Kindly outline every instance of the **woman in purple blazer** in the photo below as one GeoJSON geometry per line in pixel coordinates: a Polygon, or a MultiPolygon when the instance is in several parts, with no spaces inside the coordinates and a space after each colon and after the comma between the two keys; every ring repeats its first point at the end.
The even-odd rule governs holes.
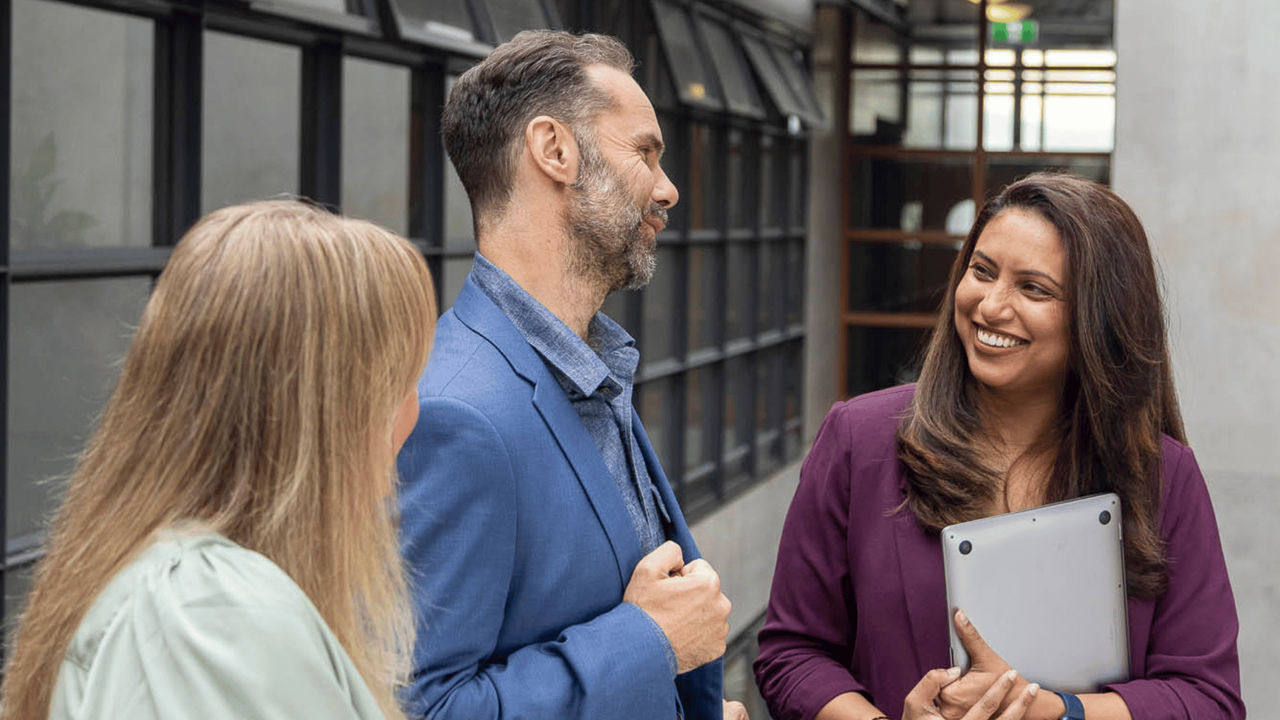
{"type": "Polygon", "coordinates": [[[1183,431],[1172,376],[1155,268],[1143,229],[1131,209],[1109,189],[1078,177],[1037,173],[1009,186],[982,210],[957,259],[917,385],[892,388],[837,404],[829,413],[802,470],[801,481],[786,520],[755,672],[761,690],[776,720],[870,720],[874,718],[985,717],[992,713],[975,704],[984,692],[1003,695],[1004,712],[1025,710],[1025,720],[1231,720],[1243,718],[1236,642],[1238,622],[1209,494],[1183,431]],[[939,530],[952,524],[1104,491],[1116,492],[1123,502],[1132,679],[1081,696],[1036,690],[1024,680],[997,685],[1010,669],[958,612],[953,620],[972,651],[974,666],[960,677],[939,675],[949,662],[947,615],[939,530]]]}

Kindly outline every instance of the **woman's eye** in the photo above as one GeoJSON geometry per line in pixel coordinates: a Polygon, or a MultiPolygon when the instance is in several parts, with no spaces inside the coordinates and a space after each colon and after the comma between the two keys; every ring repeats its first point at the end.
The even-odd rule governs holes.
{"type": "Polygon", "coordinates": [[[1030,295],[1037,297],[1049,297],[1052,295],[1045,288],[1033,283],[1024,284],[1024,290],[1030,295]]]}
{"type": "Polygon", "coordinates": [[[975,263],[971,265],[971,271],[973,272],[974,276],[980,279],[988,279],[992,277],[990,270],[984,265],[980,263],[975,263]]]}

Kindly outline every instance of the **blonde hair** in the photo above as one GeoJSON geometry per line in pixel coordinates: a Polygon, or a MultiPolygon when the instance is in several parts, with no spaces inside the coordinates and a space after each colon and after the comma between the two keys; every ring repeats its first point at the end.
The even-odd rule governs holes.
{"type": "Polygon", "coordinates": [[[422,256],[405,240],[368,222],[341,217],[296,201],[263,201],[225,208],[203,217],[180,241],[155,287],[123,365],[116,388],[71,478],[16,635],[3,689],[3,706],[10,720],[45,718],[64,653],[82,618],[111,577],[162,530],[191,519],[272,560],[302,588],[343,645],[389,718],[403,718],[394,693],[406,678],[414,631],[392,504],[395,481],[391,435],[394,414],[425,364],[436,317],[433,286],[422,256]]]}

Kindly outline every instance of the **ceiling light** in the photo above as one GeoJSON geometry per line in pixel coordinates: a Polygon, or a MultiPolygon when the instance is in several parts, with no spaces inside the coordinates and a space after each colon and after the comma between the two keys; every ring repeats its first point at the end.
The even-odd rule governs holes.
{"type": "Polygon", "coordinates": [[[1020,3],[1006,3],[1008,4],[990,5],[987,8],[987,17],[990,22],[1019,22],[1031,15],[1032,9],[1029,5],[1020,3]]]}

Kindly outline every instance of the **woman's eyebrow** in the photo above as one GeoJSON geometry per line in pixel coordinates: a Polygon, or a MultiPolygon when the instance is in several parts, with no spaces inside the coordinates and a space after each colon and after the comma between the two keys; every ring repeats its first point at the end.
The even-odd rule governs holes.
{"type": "MultiPolygon", "coordinates": [[[[1015,271],[1020,275],[1029,275],[1043,278],[1056,287],[1060,291],[1064,289],[1061,283],[1047,273],[1038,270],[1028,269],[1015,271]]],[[[974,255],[979,256],[985,262],[998,269],[1000,265],[988,255],[979,250],[975,249],[974,255]]]]}

